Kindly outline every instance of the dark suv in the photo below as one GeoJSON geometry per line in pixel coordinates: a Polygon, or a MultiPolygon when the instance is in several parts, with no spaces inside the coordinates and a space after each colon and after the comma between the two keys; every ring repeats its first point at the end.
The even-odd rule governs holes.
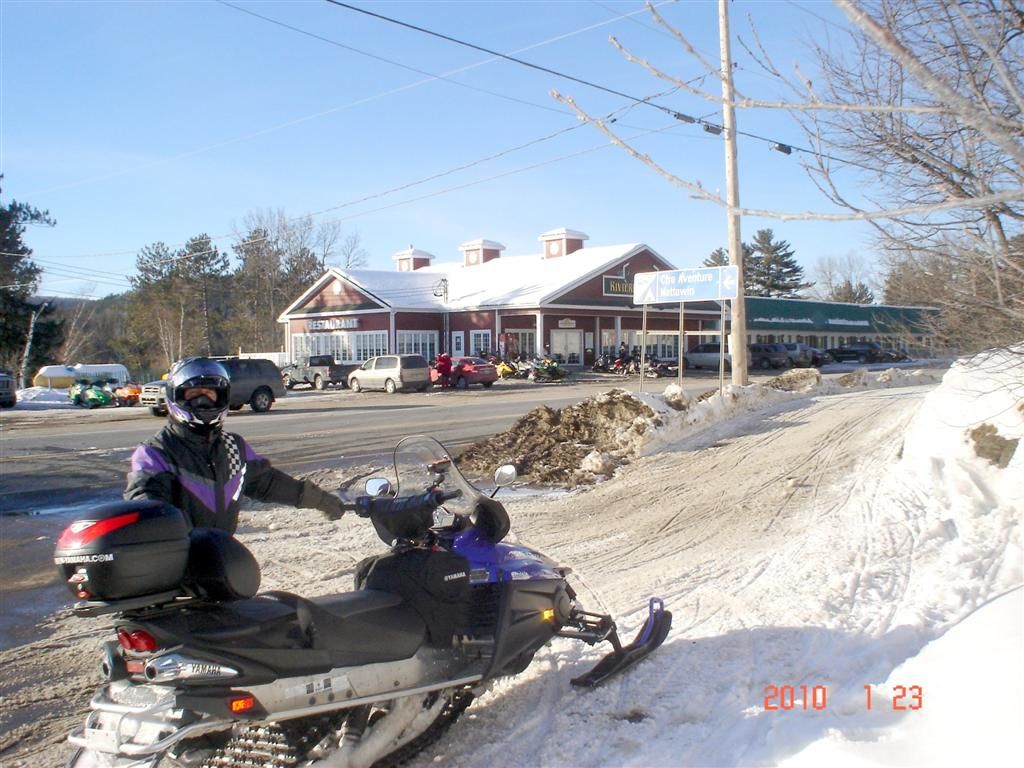
{"type": "Polygon", "coordinates": [[[839,347],[826,350],[836,362],[874,363],[885,358],[885,354],[880,345],[874,342],[851,342],[839,347]]]}
{"type": "Polygon", "coordinates": [[[15,406],[17,401],[16,387],[16,383],[12,374],[5,369],[0,369],[0,407],[11,408],[15,406]]]}
{"type": "MultiPolygon", "coordinates": [[[[256,358],[221,358],[217,360],[225,367],[231,382],[231,394],[229,404],[230,410],[239,410],[247,403],[254,412],[265,412],[269,410],[276,399],[284,396],[286,392],[280,370],[271,360],[256,358]]],[[[140,401],[143,405],[147,405],[153,415],[163,416],[167,415],[166,398],[166,381],[148,382],[142,389],[140,401]]]]}
{"type": "Polygon", "coordinates": [[[748,346],[749,354],[749,360],[748,364],[750,368],[758,368],[766,370],[770,368],[787,368],[793,365],[785,345],[781,343],[753,343],[748,346]]]}

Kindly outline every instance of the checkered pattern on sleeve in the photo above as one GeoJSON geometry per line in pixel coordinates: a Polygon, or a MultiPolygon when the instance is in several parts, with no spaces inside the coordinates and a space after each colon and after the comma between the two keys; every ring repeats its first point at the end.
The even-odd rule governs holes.
{"type": "Polygon", "coordinates": [[[241,452],[240,439],[235,434],[224,433],[228,469],[229,471],[228,476],[233,477],[242,471],[245,463],[241,452]]]}

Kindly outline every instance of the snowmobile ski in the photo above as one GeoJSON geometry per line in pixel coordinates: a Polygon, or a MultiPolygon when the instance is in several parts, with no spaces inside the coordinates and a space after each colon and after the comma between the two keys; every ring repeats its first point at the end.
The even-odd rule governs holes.
{"type": "Polygon", "coordinates": [[[649,614],[643,626],[632,643],[620,647],[614,628],[608,638],[615,648],[600,661],[587,673],[571,680],[572,686],[584,688],[593,688],[630,667],[647,656],[662,644],[666,638],[671,626],[672,615],[670,611],[665,610],[663,602],[660,598],[652,597],[649,603],[649,614]]]}

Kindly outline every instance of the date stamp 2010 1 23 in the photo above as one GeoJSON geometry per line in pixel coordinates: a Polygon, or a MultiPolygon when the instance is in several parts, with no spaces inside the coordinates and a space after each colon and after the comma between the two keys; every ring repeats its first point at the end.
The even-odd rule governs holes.
{"type": "MultiPolygon", "coordinates": [[[[828,694],[827,687],[822,685],[811,686],[801,685],[797,686],[787,685],[780,686],[769,685],[764,688],[763,708],[767,711],[824,710],[828,708],[828,694]]],[[[910,711],[923,709],[924,697],[922,686],[916,685],[893,685],[891,698],[882,697],[883,707],[896,711],[910,711]]],[[[866,710],[872,710],[874,703],[872,693],[875,686],[864,685],[866,710]]]]}

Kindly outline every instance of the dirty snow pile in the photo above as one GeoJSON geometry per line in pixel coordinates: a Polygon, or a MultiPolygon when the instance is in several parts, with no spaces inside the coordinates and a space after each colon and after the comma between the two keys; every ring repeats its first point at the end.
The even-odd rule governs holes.
{"type": "Polygon", "coordinates": [[[42,387],[28,387],[17,392],[17,408],[22,410],[41,409],[64,408],[73,409],[77,407],[69,401],[67,388],[53,389],[42,387]]]}
{"type": "Polygon", "coordinates": [[[517,421],[509,430],[465,449],[459,459],[461,467],[482,476],[492,473],[499,463],[513,461],[522,477],[531,483],[571,487],[598,482],[635,457],[658,451],[709,426],[743,413],[755,412],[771,404],[812,396],[847,391],[913,386],[940,381],[943,371],[893,369],[877,372],[858,369],[835,380],[824,380],[815,369],[792,369],[762,385],[728,386],[720,393],[713,389],[691,400],[677,384],[670,384],[661,394],[614,389],[557,411],[542,405],[517,421]]]}
{"type": "Polygon", "coordinates": [[[615,389],[557,411],[546,406],[538,407],[523,417],[508,431],[468,447],[459,458],[460,467],[467,471],[484,475],[490,473],[499,463],[514,462],[521,475],[532,483],[571,486],[594,482],[596,476],[609,474],[629,456],[636,454],[653,428],[664,423],[652,405],[665,409],[664,401],[649,402],[622,389],[615,389]]]}

